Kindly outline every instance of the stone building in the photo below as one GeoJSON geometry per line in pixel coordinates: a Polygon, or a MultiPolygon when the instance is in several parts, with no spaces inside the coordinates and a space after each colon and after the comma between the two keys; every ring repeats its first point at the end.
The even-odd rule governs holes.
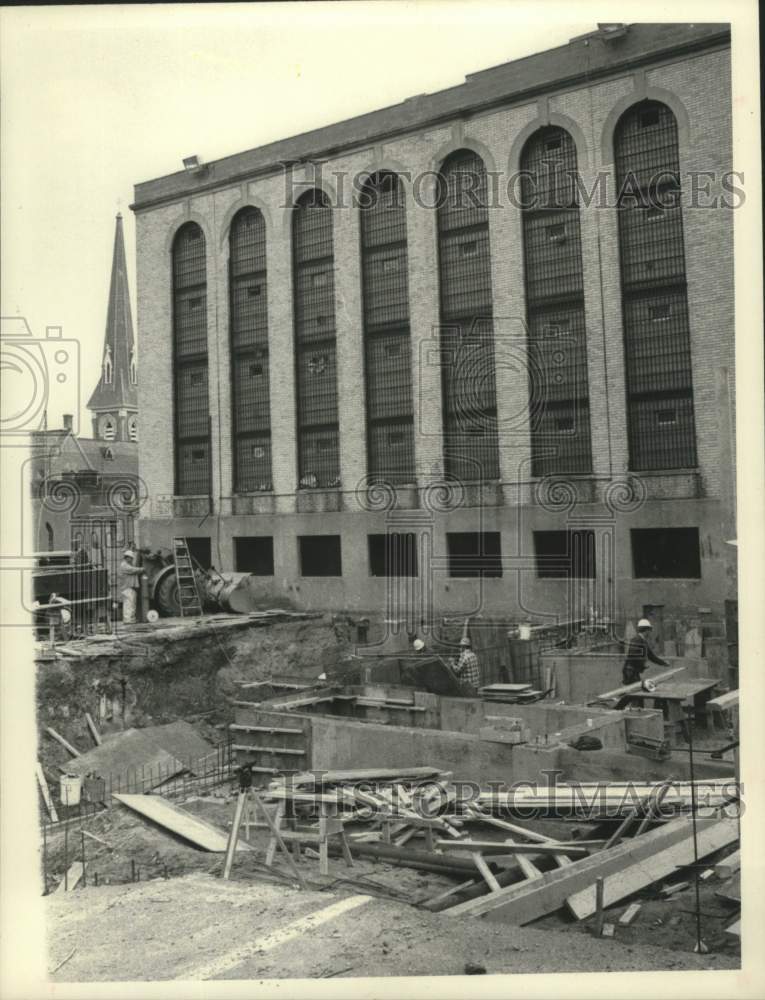
{"type": "Polygon", "coordinates": [[[262,576],[263,596],[307,607],[379,610],[414,621],[452,612],[545,620],[556,617],[704,616],[722,620],[725,599],[735,598],[734,502],[733,403],[734,349],[732,210],[741,194],[731,171],[730,33],[724,24],[605,25],[558,48],[472,74],[458,86],[206,164],[191,156],[181,172],[141,183],[135,189],[141,418],[140,465],[149,498],[140,515],[141,544],[169,545],[174,534],[187,535],[198,559],[262,576]]]}

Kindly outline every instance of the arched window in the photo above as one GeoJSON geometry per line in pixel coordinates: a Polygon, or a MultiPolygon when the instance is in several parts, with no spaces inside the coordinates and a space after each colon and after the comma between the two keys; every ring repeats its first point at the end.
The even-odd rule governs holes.
{"type": "Polygon", "coordinates": [[[547,126],[533,133],[525,144],[521,156],[522,184],[522,219],[527,320],[530,362],[532,475],[541,476],[559,473],[590,473],[592,466],[580,223],[576,184],[577,162],[576,148],[570,133],[556,126],[547,126]]]}
{"type": "Polygon", "coordinates": [[[112,416],[105,416],[102,421],[102,439],[109,441],[114,441],[116,434],[116,422],[112,416]]]}
{"type": "Polygon", "coordinates": [[[134,442],[138,441],[138,432],[137,417],[134,415],[128,419],[128,434],[129,440],[134,442]]]}
{"type": "Polygon", "coordinates": [[[614,139],[622,297],[630,468],[635,471],[694,467],[697,463],[692,377],[679,166],[678,132],[675,117],[667,105],[654,101],[644,101],[630,107],[617,122],[614,139]]]}
{"type": "Polygon", "coordinates": [[[442,391],[444,434],[444,461],[446,473],[464,481],[498,479],[499,473],[490,245],[489,240],[487,182],[485,166],[480,156],[469,150],[461,150],[451,155],[442,166],[437,214],[439,255],[442,391]]]}
{"type": "Polygon", "coordinates": [[[300,198],[293,212],[293,278],[295,301],[295,336],[299,487],[332,487],[340,484],[339,439],[337,393],[333,237],[332,210],[328,199],[322,191],[313,188],[300,198]]]}
{"type": "Polygon", "coordinates": [[[256,207],[247,207],[238,212],[232,222],[230,233],[229,283],[230,305],[230,338],[232,373],[232,417],[234,460],[234,491],[239,492],[271,489],[271,454],[266,255],[265,223],[261,212],[256,207]]]}
{"type": "Polygon", "coordinates": [[[188,222],[180,228],[173,242],[172,257],[173,285],[173,344],[175,423],[175,490],[177,495],[209,494],[211,488],[208,377],[206,274],[206,243],[203,231],[196,223],[188,222]]]}
{"type": "Polygon", "coordinates": [[[409,321],[406,209],[402,186],[398,177],[389,171],[371,176],[362,190],[360,201],[362,273],[366,390],[368,465],[369,474],[391,483],[407,483],[415,480],[411,364],[411,345],[409,321]]]}

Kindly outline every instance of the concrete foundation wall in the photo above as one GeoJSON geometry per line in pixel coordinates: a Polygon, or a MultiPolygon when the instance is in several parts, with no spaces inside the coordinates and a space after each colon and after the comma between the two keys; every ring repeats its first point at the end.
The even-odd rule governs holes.
{"type": "MultiPolygon", "coordinates": [[[[622,667],[625,655],[593,654],[572,656],[558,655],[545,655],[544,664],[554,666],[556,679],[556,697],[568,703],[582,705],[608,691],[622,686],[622,667]]],[[[702,678],[711,676],[706,659],[672,658],[669,667],[650,665],[643,676],[647,680],[672,668],[683,667],[683,673],[677,674],[674,679],[702,678]]]]}

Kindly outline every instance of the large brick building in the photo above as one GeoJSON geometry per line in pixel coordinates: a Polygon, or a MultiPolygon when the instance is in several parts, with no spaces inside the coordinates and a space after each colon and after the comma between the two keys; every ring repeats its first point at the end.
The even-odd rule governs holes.
{"type": "Polygon", "coordinates": [[[730,33],[725,24],[603,26],[558,48],[473,74],[463,84],[301,135],[137,185],[135,193],[141,410],[140,471],[150,495],[139,524],[142,544],[169,545],[174,533],[190,536],[198,559],[261,574],[264,593],[309,607],[379,610],[394,596],[408,616],[474,611],[511,617],[581,614],[593,604],[603,613],[634,618],[650,605],[676,615],[721,617],[725,600],[735,597],[734,537],[733,398],[734,350],[731,146],[730,33]]]}

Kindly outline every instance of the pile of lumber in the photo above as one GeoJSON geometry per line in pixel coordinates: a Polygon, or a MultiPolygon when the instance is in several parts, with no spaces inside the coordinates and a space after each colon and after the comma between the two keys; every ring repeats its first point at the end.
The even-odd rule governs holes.
{"type": "Polygon", "coordinates": [[[478,692],[480,697],[485,701],[489,701],[505,703],[529,703],[539,700],[543,697],[544,692],[533,689],[531,683],[496,683],[479,688],[478,692]]]}
{"type": "MultiPolygon", "coordinates": [[[[425,903],[425,907],[455,915],[478,916],[522,925],[565,906],[579,921],[694,863],[693,825],[688,814],[692,798],[690,782],[645,783],[635,786],[608,784],[581,786],[589,802],[601,791],[601,803],[594,811],[595,835],[561,840],[515,817],[515,812],[528,816],[529,805],[538,807],[537,819],[578,815],[577,786],[555,786],[548,790],[460,795],[449,774],[430,768],[319,772],[276,778],[262,794],[265,801],[285,804],[294,824],[305,823],[330,810],[342,820],[350,853],[446,874],[459,883],[425,903]]],[[[732,795],[729,783],[699,781],[695,798],[706,807],[697,811],[695,836],[700,859],[737,842],[738,821],[726,816],[722,807],[732,795]]]]}

